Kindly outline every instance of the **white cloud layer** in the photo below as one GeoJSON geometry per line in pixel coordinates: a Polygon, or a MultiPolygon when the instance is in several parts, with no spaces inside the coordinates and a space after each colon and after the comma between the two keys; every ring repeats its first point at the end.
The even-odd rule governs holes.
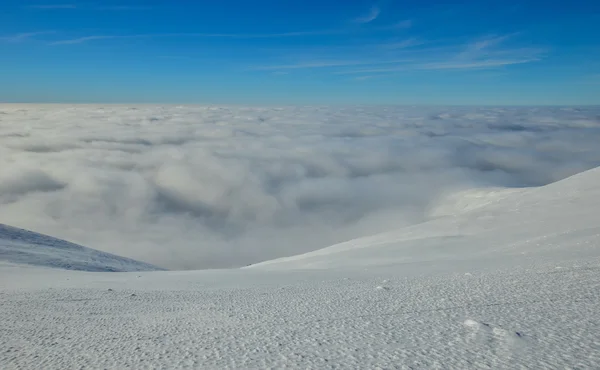
{"type": "Polygon", "coordinates": [[[542,185],[600,164],[600,108],[526,108],[292,107],[285,108],[117,106],[56,106],[0,105],[0,222],[40,232],[113,253],[145,261],[167,268],[207,268],[240,266],[268,259],[305,252],[348,239],[387,230],[428,218],[428,212],[445,193],[466,187],[542,185]]]}

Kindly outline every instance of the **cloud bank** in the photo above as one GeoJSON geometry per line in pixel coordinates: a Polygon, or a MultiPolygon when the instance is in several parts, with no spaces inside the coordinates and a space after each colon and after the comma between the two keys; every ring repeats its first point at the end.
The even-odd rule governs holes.
{"type": "Polygon", "coordinates": [[[542,185],[600,165],[600,108],[508,108],[302,107],[268,108],[176,106],[59,106],[0,105],[0,222],[63,238],[83,245],[173,269],[212,268],[240,266],[264,260],[310,251],[352,238],[380,232],[427,219],[429,210],[447,193],[477,186],[525,186],[542,185]]]}

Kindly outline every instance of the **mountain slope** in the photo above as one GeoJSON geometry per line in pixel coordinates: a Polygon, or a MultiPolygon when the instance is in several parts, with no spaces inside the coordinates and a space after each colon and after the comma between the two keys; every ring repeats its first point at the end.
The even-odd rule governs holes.
{"type": "Polygon", "coordinates": [[[0,224],[0,261],[19,264],[74,270],[104,272],[149,271],[162,269],[145,263],[84,247],[62,240],[29,231],[0,224]]]}
{"type": "MultiPolygon", "coordinates": [[[[570,257],[584,256],[596,253],[600,246],[600,167],[542,187],[499,191],[492,191],[487,197],[481,189],[463,194],[464,200],[454,214],[444,209],[445,216],[420,224],[390,232],[346,242],[306,254],[264,262],[248,267],[255,269],[304,269],[388,265],[430,261],[469,261],[482,258],[495,260],[518,256],[535,256],[539,258],[549,255],[563,253],[570,257]]],[[[516,261],[507,260],[510,264],[516,261]]]]}

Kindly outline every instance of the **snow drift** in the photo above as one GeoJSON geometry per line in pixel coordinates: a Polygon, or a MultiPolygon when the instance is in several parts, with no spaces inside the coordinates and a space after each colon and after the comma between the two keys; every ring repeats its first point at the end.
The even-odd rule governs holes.
{"type": "MultiPolygon", "coordinates": [[[[600,246],[600,167],[543,187],[492,191],[474,190],[462,193],[462,201],[455,202],[459,205],[453,214],[448,208],[443,211],[448,214],[427,222],[373,236],[353,240],[303,255],[269,261],[249,267],[289,269],[392,265],[421,262],[436,262],[445,263],[463,261],[475,264],[477,259],[487,259],[496,262],[511,257],[538,259],[558,254],[566,258],[580,258],[598,253],[600,246]]],[[[513,258],[508,263],[515,263],[513,258]]]]}
{"type": "Polygon", "coordinates": [[[160,268],[141,262],[111,254],[87,248],[62,240],[29,231],[0,224],[0,262],[38,266],[71,270],[106,272],[147,271],[160,270],[160,268]]]}

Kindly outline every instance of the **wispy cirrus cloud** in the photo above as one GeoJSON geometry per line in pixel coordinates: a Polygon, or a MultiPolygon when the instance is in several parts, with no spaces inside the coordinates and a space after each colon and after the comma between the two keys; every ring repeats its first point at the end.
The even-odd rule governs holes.
{"type": "Polygon", "coordinates": [[[506,59],[474,61],[470,62],[450,61],[445,61],[423,62],[401,64],[390,67],[369,68],[341,71],[336,74],[382,74],[398,72],[402,72],[420,70],[472,70],[491,69],[506,66],[529,63],[541,60],[541,58],[530,58],[528,59],[506,59]]]}
{"type": "Polygon", "coordinates": [[[45,35],[55,33],[55,31],[39,31],[37,32],[19,33],[14,35],[4,36],[0,37],[0,41],[8,42],[13,43],[17,43],[35,39],[36,35],[37,36],[45,35]]]}
{"type": "Polygon", "coordinates": [[[365,75],[363,76],[359,76],[354,78],[355,81],[364,81],[376,78],[381,77],[381,75],[365,75]]]}
{"type": "Polygon", "coordinates": [[[290,64],[270,65],[253,67],[248,69],[258,71],[262,70],[265,71],[288,70],[295,69],[313,69],[320,68],[343,67],[347,66],[370,65],[392,64],[397,63],[408,62],[404,59],[397,59],[395,60],[344,60],[314,61],[290,64]]]}
{"type": "Polygon", "coordinates": [[[118,5],[114,6],[99,6],[94,9],[100,10],[115,11],[137,11],[150,10],[155,8],[151,6],[145,6],[125,5],[118,5]]]}
{"type": "MultiPolygon", "coordinates": [[[[91,41],[111,39],[120,38],[124,37],[122,36],[98,35],[97,35],[92,35],[94,36],[88,36],[70,39],[61,40],[55,41],[48,43],[51,45],[59,45],[80,44],[85,43],[91,41]]],[[[132,37],[134,36],[130,36],[130,38],[132,37]]]]}
{"type": "Polygon", "coordinates": [[[512,33],[511,35],[491,36],[477,40],[468,44],[467,46],[467,50],[472,51],[479,51],[500,44],[509,38],[513,36],[512,33]]]}
{"type": "MultiPolygon", "coordinates": [[[[410,69],[410,63],[401,63],[403,64],[398,64],[388,67],[372,67],[356,69],[338,71],[334,74],[343,75],[348,75],[369,74],[373,75],[376,74],[384,74],[389,73],[406,71],[410,69]]],[[[371,64],[369,65],[376,66],[375,64],[371,64]]],[[[359,77],[356,78],[359,79],[359,77]]]]}
{"type": "Polygon", "coordinates": [[[480,38],[466,44],[463,51],[456,57],[463,58],[470,58],[477,57],[490,52],[498,51],[498,47],[506,41],[518,34],[519,33],[511,33],[513,34],[501,35],[492,35],[480,38]]]}
{"type": "Polygon", "coordinates": [[[416,38],[410,38],[401,41],[393,42],[389,42],[380,44],[379,46],[384,49],[403,49],[421,45],[425,44],[425,42],[416,38]]]}
{"type": "Polygon", "coordinates": [[[134,11],[149,10],[154,8],[150,6],[126,5],[111,5],[85,4],[72,4],[66,3],[64,4],[40,4],[30,5],[26,7],[30,9],[45,10],[73,10],[77,9],[82,10],[88,10],[111,11],[134,11]]]}
{"type": "Polygon", "coordinates": [[[363,24],[369,23],[377,19],[381,13],[381,9],[377,6],[373,6],[369,11],[368,13],[364,15],[354,19],[355,24],[356,23],[363,24]]]}
{"type": "Polygon", "coordinates": [[[173,55],[163,55],[158,57],[159,59],[172,60],[181,60],[186,61],[194,60],[193,58],[185,56],[173,55]]]}
{"type": "Polygon", "coordinates": [[[529,63],[541,60],[539,58],[531,57],[533,58],[513,59],[505,59],[493,60],[495,59],[476,61],[462,63],[460,62],[447,62],[427,63],[417,66],[417,69],[431,70],[454,69],[485,69],[504,66],[529,63]]]}
{"type": "Polygon", "coordinates": [[[314,36],[343,33],[343,30],[332,30],[298,31],[290,32],[263,34],[238,34],[216,33],[166,33],[144,34],[120,35],[92,35],[75,38],[59,40],[51,42],[50,45],[65,45],[86,43],[92,41],[114,39],[126,39],[149,38],[182,37],[215,38],[255,39],[266,38],[282,38],[291,37],[314,36]]]}
{"type": "Polygon", "coordinates": [[[512,33],[510,34],[497,36],[497,35],[481,38],[467,44],[462,51],[457,54],[454,58],[446,63],[434,64],[435,69],[454,69],[477,68],[489,68],[528,63],[539,61],[544,57],[547,50],[540,47],[536,48],[530,47],[514,47],[506,42],[520,33],[512,33]]]}
{"type": "Polygon", "coordinates": [[[43,10],[64,9],[76,9],[78,5],[72,4],[39,4],[35,5],[30,5],[26,8],[43,10]]]}
{"type": "Polygon", "coordinates": [[[451,42],[447,40],[430,41],[426,43],[415,38],[411,38],[396,42],[357,47],[353,53],[345,53],[345,58],[337,59],[323,59],[321,55],[317,58],[299,63],[272,65],[250,68],[254,70],[278,70],[328,68],[335,74],[362,75],[354,78],[360,80],[369,79],[376,75],[392,74],[409,71],[446,70],[466,71],[471,70],[497,69],[509,66],[537,62],[544,58],[546,50],[542,48],[526,48],[504,45],[505,41],[511,38],[513,34],[500,36],[480,38],[471,41],[451,42]],[[410,47],[425,44],[430,46],[413,48],[410,47]],[[361,57],[369,54],[369,58],[361,57]]]}
{"type": "Polygon", "coordinates": [[[339,71],[337,74],[383,74],[420,70],[475,70],[492,69],[506,66],[530,63],[533,62],[540,61],[542,58],[526,58],[524,59],[506,59],[474,61],[470,62],[448,61],[422,62],[401,64],[390,67],[368,68],[352,70],[339,71]]]}
{"type": "MultiPolygon", "coordinates": [[[[343,58],[333,56],[327,59],[319,58],[304,60],[292,55],[288,56],[287,59],[301,59],[298,62],[290,63],[273,64],[250,67],[249,70],[258,70],[269,71],[299,69],[307,69],[328,68],[373,65],[382,65],[415,62],[416,54],[427,52],[427,50],[422,50],[408,51],[402,49],[408,49],[414,46],[425,44],[425,42],[414,38],[410,39],[394,42],[361,46],[348,46],[344,48],[340,48],[339,52],[349,56],[343,58]],[[362,56],[366,53],[374,56],[366,60],[362,56]]],[[[329,47],[324,49],[312,50],[310,52],[323,54],[335,48],[329,47]]],[[[438,48],[431,48],[430,51],[438,50],[438,48]]]]}

